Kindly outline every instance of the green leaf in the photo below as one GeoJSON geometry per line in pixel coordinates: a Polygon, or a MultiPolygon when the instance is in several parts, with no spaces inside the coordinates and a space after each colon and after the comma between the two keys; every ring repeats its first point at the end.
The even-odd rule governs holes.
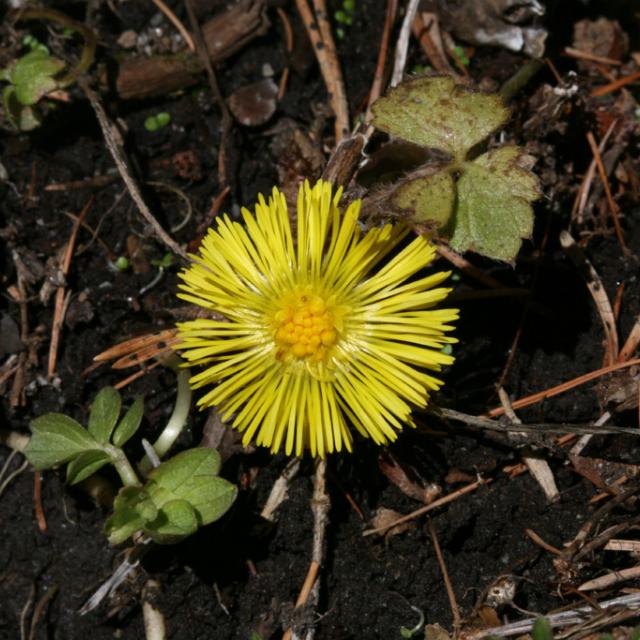
{"type": "Polygon", "coordinates": [[[32,421],[30,425],[32,432],[32,436],[25,452],[26,457],[36,469],[45,469],[68,461],[86,451],[98,448],[97,443],[79,423],[66,415],[55,413],[50,413],[39,417],[32,421]]]}
{"type": "Polygon", "coordinates": [[[455,220],[455,226],[450,246],[461,252],[471,249],[491,258],[512,262],[520,248],[522,239],[530,237],[533,229],[533,210],[530,203],[539,197],[538,183],[536,176],[518,164],[523,152],[515,146],[506,146],[489,152],[466,164],[462,175],[458,181],[458,204],[455,220]]]}
{"type": "Polygon", "coordinates": [[[36,104],[43,96],[57,88],[57,84],[55,80],[48,76],[35,76],[26,80],[19,84],[15,84],[16,94],[17,100],[23,105],[28,106],[36,104]]]}
{"type": "Polygon", "coordinates": [[[157,517],[152,521],[147,523],[144,530],[155,542],[162,544],[173,544],[190,535],[198,529],[199,523],[196,512],[192,506],[186,500],[174,500],[165,503],[158,513],[157,517]]]}
{"type": "Polygon", "coordinates": [[[123,487],[119,492],[114,502],[114,513],[105,521],[104,530],[111,544],[119,544],[136,532],[142,530],[147,521],[157,518],[158,510],[146,491],[139,487],[123,487]]]}
{"type": "Polygon", "coordinates": [[[108,443],[119,416],[121,405],[121,398],[119,392],[112,387],[105,387],[99,391],[95,398],[91,408],[89,419],[88,430],[100,444],[106,444],[108,443]]]}
{"type": "Polygon", "coordinates": [[[394,191],[392,198],[392,205],[404,211],[413,222],[424,224],[438,228],[445,227],[454,211],[456,196],[456,188],[452,175],[446,171],[439,171],[431,175],[417,175],[406,180],[394,191]]]}
{"type": "Polygon", "coordinates": [[[421,77],[401,83],[373,105],[374,124],[378,129],[416,144],[445,151],[458,162],[464,161],[469,150],[507,122],[510,113],[499,96],[480,93],[459,85],[451,77],[441,76],[437,77],[421,77]]]}
{"type": "Polygon", "coordinates": [[[11,77],[12,83],[16,85],[26,83],[36,77],[49,77],[54,75],[61,71],[66,66],[65,62],[52,56],[45,50],[39,49],[35,49],[17,60],[12,70],[11,77]]]}
{"type": "Polygon", "coordinates": [[[99,450],[90,450],[84,452],[71,461],[68,465],[66,475],[67,482],[71,485],[77,484],[88,477],[92,475],[105,465],[112,461],[106,452],[99,450]]]}
{"type": "Polygon", "coordinates": [[[144,402],[142,397],[137,397],[134,402],[120,422],[113,433],[112,440],[113,444],[117,447],[122,447],[137,431],[140,426],[143,415],[144,402]]]}
{"type": "Polygon", "coordinates": [[[178,454],[155,469],[150,473],[147,488],[156,505],[160,507],[172,500],[186,500],[195,510],[201,525],[215,521],[225,513],[234,501],[237,493],[236,486],[217,476],[220,466],[220,459],[217,451],[207,448],[195,448],[178,454]]]}

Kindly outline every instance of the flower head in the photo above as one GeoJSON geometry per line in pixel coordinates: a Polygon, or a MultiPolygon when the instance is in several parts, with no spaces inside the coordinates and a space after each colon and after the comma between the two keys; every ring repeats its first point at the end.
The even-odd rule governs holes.
{"type": "Polygon", "coordinates": [[[358,223],[361,201],[354,201],[343,213],[338,206],[342,190],[333,193],[330,183],[320,181],[312,187],[306,182],[299,191],[294,232],[283,193],[275,187],[268,202],[260,195],[254,214],[243,208],[244,225],[223,215],[204,239],[193,264],[182,272],[181,298],[224,315],[226,321],[202,318],[178,324],[181,351],[188,362],[206,367],[191,379],[193,388],[215,385],[198,400],[201,407],[216,406],[244,434],[243,444],[253,441],[276,452],[284,445],[287,454],[301,455],[307,447],[314,456],[352,448],[351,426],[380,445],[395,440],[404,423],[413,426],[412,407],[426,407],[430,393],[442,384],[431,373],[454,360],[441,349],[456,340],[444,334],[459,314],[455,309],[433,309],[450,291],[439,286],[450,273],[423,274],[436,252],[425,237],[418,237],[399,248],[409,230],[394,224],[363,232],[358,223]]]}

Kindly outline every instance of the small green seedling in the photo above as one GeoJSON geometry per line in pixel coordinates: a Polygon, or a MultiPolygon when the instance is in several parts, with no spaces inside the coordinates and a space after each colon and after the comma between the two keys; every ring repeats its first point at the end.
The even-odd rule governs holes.
{"type": "Polygon", "coordinates": [[[507,145],[478,154],[478,148],[487,138],[507,122],[511,112],[498,95],[482,93],[457,84],[452,78],[444,76],[416,78],[400,84],[373,105],[374,125],[379,129],[416,145],[438,151],[443,159],[423,165],[389,188],[383,207],[406,219],[419,229],[448,238],[453,249],[462,252],[471,250],[491,258],[512,262],[524,239],[530,237],[533,229],[533,211],[531,203],[540,196],[538,178],[525,167],[528,159],[520,147],[507,145]]]}
{"type": "Polygon", "coordinates": [[[3,90],[3,103],[7,119],[21,131],[28,131],[38,127],[41,121],[40,117],[34,107],[46,95],[59,88],[57,78],[66,66],[65,62],[50,55],[46,47],[36,47],[20,58],[14,61],[0,72],[0,79],[8,83],[3,90]]]}
{"type": "Polygon", "coordinates": [[[128,270],[130,266],[130,260],[125,256],[119,256],[116,260],[114,264],[116,269],[120,272],[124,272],[128,270]]]}
{"type": "Polygon", "coordinates": [[[150,132],[154,132],[159,130],[165,127],[170,124],[171,120],[171,115],[166,112],[161,112],[157,114],[149,117],[145,119],[144,125],[145,129],[150,132]]]}
{"type": "Polygon", "coordinates": [[[344,40],[346,33],[346,29],[352,25],[356,6],[355,0],[344,0],[342,4],[342,8],[334,12],[334,20],[338,25],[335,29],[336,37],[340,40],[344,40]]]}
{"type": "MultiPolygon", "coordinates": [[[[61,464],[67,464],[66,476],[69,484],[75,484],[89,477],[107,464],[113,465],[120,476],[123,486],[115,500],[113,513],[105,523],[105,532],[111,544],[119,544],[140,530],[159,544],[175,543],[194,533],[199,527],[219,519],[229,508],[235,499],[237,491],[235,486],[218,476],[221,460],[216,450],[207,448],[195,448],[180,453],[150,470],[143,484],[122,448],[139,429],[143,415],[143,399],[138,397],[121,419],[121,396],[113,387],[105,387],[97,395],[91,408],[87,429],[67,415],[51,413],[36,418],[31,424],[32,435],[25,454],[36,470],[48,469],[61,464]]],[[[155,450],[161,456],[177,437],[176,424],[168,425],[170,433],[155,450]]],[[[180,412],[179,421],[184,424],[186,415],[180,395],[185,386],[179,376],[178,401],[171,422],[176,422],[175,415],[180,412]]],[[[149,466],[144,459],[139,467],[143,471],[149,466]]]]}
{"type": "Polygon", "coordinates": [[[458,45],[453,47],[453,53],[462,66],[466,67],[470,65],[470,61],[466,53],[464,48],[458,45]]]}

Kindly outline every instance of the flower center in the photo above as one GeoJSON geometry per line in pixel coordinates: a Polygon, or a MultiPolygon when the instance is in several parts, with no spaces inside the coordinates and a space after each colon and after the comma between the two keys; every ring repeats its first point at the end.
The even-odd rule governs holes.
{"type": "Polygon", "coordinates": [[[336,343],[338,336],[334,315],[329,309],[324,299],[318,295],[306,294],[293,296],[274,316],[275,341],[278,348],[278,358],[287,360],[292,357],[299,360],[306,359],[318,362],[325,360],[330,349],[336,343]]]}

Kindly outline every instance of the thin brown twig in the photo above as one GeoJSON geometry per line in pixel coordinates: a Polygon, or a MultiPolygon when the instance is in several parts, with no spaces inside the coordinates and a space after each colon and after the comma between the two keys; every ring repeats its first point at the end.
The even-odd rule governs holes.
{"type": "Polygon", "coordinates": [[[640,314],[634,324],[625,343],[621,349],[618,358],[618,362],[626,362],[636,350],[640,342],[640,314]]]}
{"type": "MultiPolygon", "coordinates": [[[[314,519],[312,557],[306,577],[296,603],[296,608],[306,605],[316,606],[318,602],[319,588],[317,577],[324,558],[324,550],[330,500],[326,492],[326,460],[317,460],[316,466],[312,504],[312,508],[314,519]]],[[[295,629],[287,629],[284,634],[282,640],[295,640],[299,637],[295,629]]],[[[307,632],[304,640],[313,640],[315,630],[312,626],[307,632]]]]}
{"type": "MultiPolygon", "coordinates": [[[[609,366],[603,367],[547,389],[514,401],[510,404],[515,410],[535,404],[545,399],[559,395],[576,387],[615,371],[635,365],[640,364],[640,358],[623,362],[619,362],[609,366]]],[[[497,407],[487,412],[486,416],[495,417],[505,414],[504,407],[497,407]]]]}
{"type": "Polygon", "coordinates": [[[191,0],[184,0],[196,47],[198,57],[205,68],[211,90],[220,110],[222,118],[221,127],[221,141],[218,156],[218,184],[223,188],[230,182],[227,173],[227,151],[233,120],[219,86],[215,72],[202,32],[200,25],[195,14],[191,0]]]}
{"type": "Polygon", "coordinates": [[[455,78],[460,78],[458,74],[450,64],[445,53],[440,32],[438,17],[436,13],[423,12],[417,13],[413,21],[412,28],[413,34],[421,45],[431,64],[436,71],[450,75],[455,78]]]}
{"type": "Polygon", "coordinates": [[[455,594],[442,553],[434,524],[432,519],[428,517],[428,526],[435,554],[441,571],[450,606],[452,612],[453,622],[454,634],[456,637],[461,625],[461,617],[455,594]]]}
{"type": "Polygon", "coordinates": [[[460,497],[474,491],[480,487],[492,482],[492,479],[484,479],[480,478],[474,482],[469,484],[438,499],[433,502],[380,527],[369,529],[363,532],[363,536],[369,536],[375,534],[381,534],[396,526],[412,520],[439,507],[454,501],[460,497]]]}
{"type": "Polygon", "coordinates": [[[622,78],[616,80],[606,85],[594,89],[591,93],[591,97],[600,97],[606,95],[640,79],[640,70],[622,78]]]}
{"type": "Polygon", "coordinates": [[[161,0],[151,0],[158,8],[176,28],[185,42],[191,52],[197,51],[191,36],[183,24],[168,6],[161,0]]]}
{"type": "Polygon", "coordinates": [[[561,555],[562,551],[543,540],[534,530],[528,528],[524,530],[524,531],[527,536],[535,543],[539,546],[546,550],[555,555],[561,555]]]}
{"type": "MultiPolygon", "coordinates": [[[[294,40],[293,32],[289,18],[285,11],[279,7],[276,8],[277,13],[282,23],[285,32],[286,42],[286,49],[288,56],[293,52],[294,40]]],[[[278,94],[278,100],[282,100],[285,93],[289,74],[289,66],[286,66],[283,70],[280,78],[278,94]]]]}
{"type": "Polygon", "coordinates": [[[157,237],[174,253],[187,262],[189,261],[187,254],[169,235],[162,227],[152,214],[145,202],[136,181],[128,167],[128,163],[124,151],[117,141],[117,135],[114,131],[114,126],[109,120],[98,96],[89,86],[87,82],[81,78],[78,83],[89,100],[96,115],[108,148],[113,158],[119,173],[139,211],[152,228],[157,237]]]}
{"type": "Polygon", "coordinates": [[[629,251],[625,243],[623,234],[619,219],[619,209],[612,196],[610,185],[605,168],[594,137],[592,131],[587,132],[587,139],[591,148],[596,164],[600,178],[604,187],[608,205],[614,225],[615,231],[620,245],[625,255],[629,255],[629,251]]]}
{"type": "MultiPolygon", "coordinates": [[[[371,108],[373,103],[379,98],[382,92],[385,74],[391,31],[396,17],[398,5],[398,0],[387,0],[384,25],[380,43],[374,76],[369,93],[366,111],[364,121],[364,125],[369,125],[373,117],[371,108]]],[[[371,136],[371,132],[367,131],[367,137],[371,136]]]]}
{"type": "MultiPolygon", "coordinates": [[[[55,377],[57,365],[57,357],[62,328],[67,309],[70,301],[71,291],[66,292],[66,286],[62,285],[57,288],[56,293],[48,362],[47,374],[49,381],[55,377]]],[[[65,253],[62,261],[61,270],[64,280],[68,275],[80,227],[93,203],[93,197],[91,197],[85,205],[74,223],[70,237],[65,249],[65,253]]]]}
{"type": "MultiPolygon", "coordinates": [[[[596,166],[595,156],[591,161],[576,195],[572,209],[571,219],[576,221],[577,224],[582,224],[584,220],[584,211],[587,203],[592,182],[595,176],[596,166]]],[[[606,145],[618,122],[617,119],[612,121],[600,142],[598,146],[599,153],[602,154],[606,145]]]]}
{"type": "Polygon", "coordinates": [[[47,524],[42,503],[42,497],[41,488],[42,484],[40,471],[36,470],[34,473],[34,491],[33,496],[35,515],[39,530],[43,533],[47,531],[47,524]]]}
{"type": "Polygon", "coordinates": [[[622,63],[618,60],[598,55],[571,47],[565,47],[564,54],[569,57],[612,66],[620,66],[622,63]]]}
{"type": "Polygon", "coordinates": [[[348,107],[342,74],[326,10],[326,4],[324,0],[313,0],[315,16],[306,0],[296,0],[296,5],[310,40],[314,49],[327,90],[330,102],[336,118],[335,127],[336,145],[348,134],[350,129],[348,107]]]}
{"type": "Polygon", "coordinates": [[[486,286],[491,288],[500,289],[504,288],[504,285],[468,261],[468,260],[445,244],[440,242],[435,243],[437,253],[467,275],[477,280],[486,286]]]}
{"type": "Polygon", "coordinates": [[[610,365],[616,362],[619,350],[619,344],[614,312],[602,281],[599,275],[589,260],[568,231],[564,230],[560,234],[560,244],[583,277],[597,309],[604,330],[606,346],[603,365],[610,365]]]}

